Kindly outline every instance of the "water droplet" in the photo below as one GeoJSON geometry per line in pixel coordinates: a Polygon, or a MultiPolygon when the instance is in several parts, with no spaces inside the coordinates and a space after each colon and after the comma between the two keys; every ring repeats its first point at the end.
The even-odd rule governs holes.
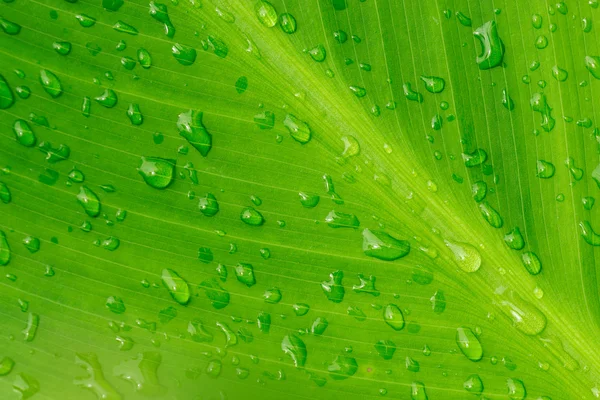
{"type": "Polygon", "coordinates": [[[326,58],[326,54],[327,54],[326,50],[323,45],[319,44],[313,48],[308,51],[309,54],[314,61],[319,62],[323,62],[326,58]]]}
{"type": "Polygon", "coordinates": [[[538,160],[536,164],[536,176],[540,178],[547,179],[553,177],[555,173],[555,167],[552,163],[542,160],[538,160]]]}
{"type": "Polygon", "coordinates": [[[551,114],[552,108],[547,104],[546,96],[542,93],[534,93],[530,101],[530,104],[533,111],[540,113],[542,119],[541,126],[546,132],[550,132],[554,128],[555,124],[555,120],[551,114]]]}
{"type": "Polygon", "coordinates": [[[483,181],[476,181],[472,186],[472,192],[474,200],[479,203],[480,202],[486,197],[487,193],[487,184],[483,181]]]}
{"type": "Polygon", "coordinates": [[[127,115],[129,119],[132,124],[137,126],[142,124],[143,122],[143,116],[141,112],[138,104],[130,104],[127,110],[127,115]]]}
{"type": "Polygon", "coordinates": [[[343,158],[347,158],[355,156],[359,154],[360,152],[360,147],[359,143],[355,137],[348,135],[341,138],[344,144],[344,149],[342,155],[343,158]]]}
{"type": "Polygon", "coordinates": [[[411,400],[428,400],[428,395],[427,397],[425,385],[421,382],[416,381],[411,383],[411,400]]]}
{"type": "Polygon", "coordinates": [[[1,182],[0,183],[0,201],[5,204],[6,204],[10,203],[12,198],[11,193],[8,187],[5,183],[1,182]]]}
{"type": "Polygon", "coordinates": [[[360,224],[358,218],[353,214],[343,213],[333,210],[325,217],[325,221],[331,228],[357,228],[360,224]]]}
{"type": "Polygon", "coordinates": [[[410,243],[405,240],[399,240],[382,231],[373,231],[366,229],[362,231],[363,237],[363,252],[368,256],[387,261],[393,261],[408,255],[410,251],[410,243]]]}
{"type": "Polygon", "coordinates": [[[446,305],[446,301],[444,293],[442,290],[437,290],[434,294],[430,299],[430,300],[434,313],[439,314],[443,313],[445,311],[446,305]]]}
{"type": "Polygon", "coordinates": [[[337,380],[341,380],[346,379],[354,375],[358,369],[358,365],[355,358],[344,355],[338,355],[332,363],[328,365],[328,370],[332,379],[337,380]]]}
{"type": "Polygon", "coordinates": [[[481,213],[484,218],[492,227],[497,228],[501,228],[503,225],[503,220],[500,214],[489,204],[487,200],[485,200],[479,203],[479,208],[481,213]]]}
{"type": "Polygon", "coordinates": [[[181,136],[182,136],[195,148],[200,152],[202,156],[206,157],[212,147],[212,135],[207,130],[202,121],[203,113],[192,110],[179,114],[177,123],[177,127],[181,136]]]}
{"type": "MultiPolygon", "coordinates": [[[[590,222],[586,221],[582,221],[579,225],[581,230],[581,234],[585,241],[589,244],[593,246],[600,246],[600,234],[596,233],[591,226],[590,222]]],[[[0,250],[2,247],[0,244],[0,250]]]]}
{"type": "Polygon", "coordinates": [[[478,339],[475,335],[470,328],[465,327],[457,328],[456,338],[456,342],[458,346],[461,351],[469,360],[474,361],[478,361],[482,359],[483,355],[483,350],[481,344],[478,339]]]}
{"type": "Polygon", "coordinates": [[[197,51],[193,47],[185,45],[179,43],[175,43],[172,47],[172,53],[174,57],[180,64],[184,66],[188,66],[193,65],[195,61],[197,56],[197,51]]]}
{"type": "Polygon", "coordinates": [[[171,22],[168,14],[168,10],[165,4],[158,3],[152,0],[149,5],[150,6],[149,13],[155,20],[163,24],[165,33],[169,38],[173,38],[175,33],[175,28],[171,22]]]}
{"type": "Polygon", "coordinates": [[[303,192],[299,192],[300,202],[304,208],[313,208],[317,206],[320,200],[320,199],[319,195],[312,193],[303,192]]]}
{"type": "Polygon", "coordinates": [[[39,319],[40,321],[39,315],[29,312],[28,317],[27,324],[25,328],[22,332],[24,336],[24,340],[29,342],[33,341],[37,332],[39,324],[39,319]]]}
{"type": "Polygon", "coordinates": [[[240,216],[241,220],[245,223],[251,226],[260,226],[264,224],[265,220],[261,213],[255,209],[251,207],[247,207],[242,210],[240,216]]]}
{"type": "Polygon", "coordinates": [[[38,393],[40,389],[40,385],[37,379],[32,376],[22,372],[18,373],[13,382],[13,390],[18,393],[20,400],[26,400],[38,393]]]}
{"type": "Polygon", "coordinates": [[[467,27],[471,27],[472,26],[472,22],[471,19],[461,12],[457,10],[456,14],[455,14],[460,24],[467,27]]]}
{"type": "Polygon", "coordinates": [[[552,67],[552,74],[555,79],[561,82],[564,82],[568,77],[568,72],[565,70],[556,65],[552,67]]]}
{"type": "Polygon", "coordinates": [[[542,35],[538,36],[535,42],[535,47],[538,49],[545,49],[548,45],[548,40],[546,36],[545,35],[542,35]]]}
{"type": "Polygon", "coordinates": [[[419,363],[415,360],[408,356],[405,359],[405,366],[408,371],[413,372],[419,372],[420,368],[420,367],[419,363]]]}
{"type": "Polygon", "coordinates": [[[502,287],[495,290],[498,298],[496,302],[504,313],[510,318],[516,328],[524,334],[532,336],[540,333],[546,328],[546,318],[544,314],[534,306],[521,298],[517,293],[502,287]]]}
{"type": "Polygon", "coordinates": [[[510,96],[509,95],[507,89],[503,89],[502,92],[502,103],[504,107],[510,111],[512,111],[513,110],[515,106],[514,102],[510,96]]]}
{"type": "Polygon", "coordinates": [[[342,284],[343,276],[343,272],[339,270],[333,272],[329,275],[331,280],[321,282],[321,287],[328,299],[329,300],[335,303],[341,303],[343,299],[345,294],[345,290],[342,284]]]}
{"type": "Polygon", "coordinates": [[[0,73],[0,109],[6,109],[10,107],[14,102],[14,96],[5,78],[0,73]]]}
{"type": "Polygon", "coordinates": [[[2,17],[0,17],[0,27],[4,32],[5,33],[9,35],[16,35],[20,32],[21,28],[19,24],[9,21],[2,17]]]}
{"type": "Polygon", "coordinates": [[[70,42],[62,41],[58,41],[53,43],[53,49],[59,54],[65,56],[69,54],[71,50],[72,46],[70,42]]]}
{"type": "Polygon", "coordinates": [[[99,96],[94,99],[101,105],[107,108],[111,108],[115,106],[116,105],[118,100],[117,97],[116,93],[111,89],[105,89],[103,93],[99,96]]]}
{"type": "Polygon", "coordinates": [[[96,194],[92,190],[85,186],[81,186],[80,191],[77,196],[77,200],[83,208],[87,215],[91,217],[97,217],[100,213],[101,206],[100,201],[96,194]]]}
{"type": "Polygon", "coordinates": [[[282,341],[281,346],[282,351],[286,354],[291,358],[293,362],[295,367],[299,368],[303,368],[305,364],[307,356],[307,351],[305,343],[297,336],[292,334],[285,336],[282,341]]]}
{"type": "Polygon", "coordinates": [[[466,243],[456,242],[452,242],[448,240],[444,240],[445,245],[451,250],[454,255],[456,263],[463,271],[468,272],[476,272],[480,268],[481,264],[481,256],[475,247],[471,245],[466,243]]]}
{"type": "Polygon", "coordinates": [[[292,34],[296,32],[297,28],[297,23],[295,18],[292,14],[288,13],[284,13],[279,16],[279,23],[282,30],[284,32],[288,34],[292,34]]]}
{"type": "Polygon", "coordinates": [[[540,273],[542,267],[541,262],[538,257],[534,252],[527,252],[522,254],[522,260],[523,264],[527,270],[531,275],[536,275],[540,273]]]}
{"type": "Polygon", "coordinates": [[[120,20],[113,25],[113,29],[117,31],[117,32],[129,34],[134,36],[138,34],[138,30],[134,27],[120,20]]]}
{"type": "Polygon", "coordinates": [[[263,0],[259,0],[255,5],[254,9],[257,17],[260,23],[266,27],[270,28],[276,25],[277,21],[277,12],[272,4],[263,0]]]}
{"type": "Polygon", "coordinates": [[[120,297],[113,296],[109,296],[111,297],[108,297],[105,304],[108,309],[112,312],[116,314],[120,314],[125,313],[126,309],[125,305],[123,301],[120,297]]]}
{"type": "Polygon", "coordinates": [[[174,300],[178,303],[182,305],[186,305],[190,300],[190,290],[187,282],[175,271],[171,269],[165,268],[162,272],[161,278],[164,285],[168,290],[174,300]]]}
{"type": "Polygon", "coordinates": [[[513,378],[509,378],[507,381],[508,395],[511,400],[524,400],[527,393],[524,384],[521,380],[513,378]]]}
{"type": "Polygon", "coordinates": [[[13,126],[13,130],[16,136],[17,141],[22,145],[26,147],[32,147],[36,145],[37,139],[31,128],[26,120],[19,119],[15,121],[13,126]]]}
{"type": "Polygon", "coordinates": [[[306,144],[310,141],[312,134],[311,130],[308,124],[302,121],[293,115],[291,114],[287,114],[283,122],[284,125],[288,130],[293,139],[302,144],[306,144]]]}
{"type": "Polygon", "coordinates": [[[15,364],[14,360],[10,357],[4,356],[0,361],[0,376],[5,376],[9,374],[12,370],[15,364]]]}
{"type": "Polygon", "coordinates": [[[58,98],[62,93],[62,86],[60,81],[56,75],[50,71],[46,70],[40,70],[40,82],[44,90],[53,98],[58,98]]]}
{"type": "Polygon", "coordinates": [[[235,272],[237,280],[242,283],[249,287],[253,286],[256,282],[254,274],[253,266],[251,264],[243,263],[238,263],[235,268],[235,272]]]}
{"type": "Polygon", "coordinates": [[[471,393],[476,394],[481,394],[484,388],[483,383],[480,377],[476,374],[471,374],[464,383],[463,385],[464,389],[471,393]]]}
{"type": "Polygon", "coordinates": [[[37,238],[30,236],[28,236],[23,239],[23,243],[27,250],[32,254],[38,252],[40,249],[40,240],[37,238]]]}
{"type": "Polygon", "coordinates": [[[137,393],[146,396],[158,397],[164,394],[166,388],[160,385],[157,371],[163,358],[160,353],[148,351],[138,354],[136,358],[124,361],[113,368],[114,375],[123,379],[131,383],[137,393]]]}
{"type": "Polygon", "coordinates": [[[295,303],[292,307],[294,312],[296,316],[302,316],[306,315],[309,311],[311,307],[307,304],[303,303],[295,303]]]}
{"type": "Polygon", "coordinates": [[[404,315],[403,314],[399,307],[394,304],[388,304],[383,311],[383,318],[384,322],[390,326],[390,327],[396,331],[399,331],[403,329],[405,325],[404,315]]]}
{"type": "Polygon", "coordinates": [[[523,249],[525,245],[525,241],[518,227],[515,228],[504,236],[504,241],[510,248],[515,250],[519,250],[523,249]]]}
{"type": "Polygon", "coordinates": [[[257,325],[259,329],[260,330],[265,334],[269,333],[271,324],[271,318],[270,314],[263,312],[262,312],[258,315],[257,320],[257,325]]]}
{"type": "Polygon", "coordinates": [[[311,326],[310,330],[313,335],[318,336],[323,334],[327,328],[329,323],[328,322],[326,318],[322,317],[317,317],[313,322],[311,326]]]}
{"type": "Polygon", "coordinates": [[[505,50],[504,45],[498,34],[496,22],[494,21],[488,21],[474,31],[474,35],[479,41],[481,45],[481,52],[479,56],[477,56],[476,61],[481,70],[486,70],[501,65],[505,50]]]}
{"type": "Polygon", "coordinates": [[[396,346],[393,341],[387,340],[380,340],[375,344],[375,348],[380,357],[381,357],[385,360],[389,360],[392,359],[394,354],[396,350],[396,346]]]}
{"type": "Polygon", "coordinates": [[[487,153],[482,149],[477,149],[470,153],[462,153],[462,158],[466,166],[470,168],[476,166],[483,164],[487,159],[487,153]]]}
{"type": "Polygon", "coordinates": [[[445,86],[445,81],[443,78],[432,76],[421,76],[420,78],[424,83],[426,90],[430,92],[431,93],[440,93],[444,90],[445,86]]]}
{"type": "Polygon", "coordinates": [[[152,187],[158,189],[163,189],[167,187],[172,183],[174,174],[176,161],[172,159],[166,159],[155,157],[141,157],[141,163],[137,170],[147,184],[152,187]]]}
{"type": "Polygon", "coordinates": [[[356,97],[360,98],[364,97],[367,93],[366,89],[362,87],[354,85],[352,85],[348,88],[352,91],[356,97]]]}
{"type": "Polygon", "coordinates": [[[211,193],[207,193],[204,197],[200,198],[199,201],[198,206],[202,214],[208,217],[211,217],[217,214],[219,210],[219,205],[217,200],[215,196],[211,193]]]}

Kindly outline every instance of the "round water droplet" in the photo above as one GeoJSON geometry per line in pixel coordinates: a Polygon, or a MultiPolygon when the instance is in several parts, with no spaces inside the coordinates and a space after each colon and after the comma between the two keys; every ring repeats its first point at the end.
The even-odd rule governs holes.
{"type": "Polygon", "coordinates": [[[142,157],[140,166],[139,166],[138,171],[146,183],[153,188],[162,189],[166,188],[172,183],[174,174],[176,161],[171,159],[166,159],[155,157],[142,157]]]}

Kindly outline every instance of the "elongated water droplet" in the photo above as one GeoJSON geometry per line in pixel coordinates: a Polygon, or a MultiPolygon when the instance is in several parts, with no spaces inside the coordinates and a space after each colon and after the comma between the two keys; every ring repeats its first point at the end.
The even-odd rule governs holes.
{"type": "Polygon", "coordinates": [[[220,286],[218,282],[214,278],[202,282],[198,287],[204,290],[207,297],[211,302],[212,306],[216,309],[221,309],[225,307],[229,304],[230,299],[230,295],[228,291],[220,286]]]}
{"type": "Polygon", "coordinates": [[[522,254],[522,260],[523,264],[527,270],[531,275],[536,275],[540,273],[542,268],[541,262],[537,255],[533,252],[527,252],[522,254]]]}
{"type": "Polygon", "coordinates": [[[502,92],[502,103],[504,107],[510,111],[514,110],[515,105],[513,100],[509,95],[507,89],[503,89],[502,92]]]}
{"type": "Polygon", "coordinates": [[[4,76],[0,74],[0,109],[6,109],[10,107],[14,102],[14,96],[4,76]]]}
{"type": "Polygon", "coordinates": [[[481,70],[486,70],[501,65],[503,59],[505,48],[503,43],[498,34],[496,22],[492,20],[487,22],[478,28],[473,32],[474,36],[478,39],[481,45],[481,53],[476,58],[476,62],[481,70]]]}
{"type": "Polygon", "coordinates": [[[87,215],[91,217],[96,217],[100,214],[101,204],[99,199],[95,193],[92,190],[85,186],[81,186],[80,191],[77,196],[77,200],[83,208],[87,215]]]}
{"type": "Polygon", "coordinates": [[[20,32],[21,28],[19,24],[12,22],[2,17],[0,17],[0,27],[4,32],[5,33],[9,35],[16,35],[20,32]]]}
{"type": "Polygon", "coordinates": [[[58,41],[53,43],[53,48],[58,54],[66,56],[70,53],[72,46],[70,42],[62,41],[58,41]]]}
{"type": "Polygon", "coordinates": [[[501,228],[503,225],[503,220],[499,213],[489,204],[486,199],[479,204],[479,208],[481,213],[484,218],[492,227],[497,228],[501,228]]]}
{"type": "Polygon", "coordinates": [[[5,204],[7,204],[11,202],[12,198],[11,193],[8,187],[4,182],[0,182],[0,201],[5,204]]]}
{"type": "Polygon", "coordinates": [[[421,382],[416,381],[411,383],[411,400],[428,400],[428,395],[427,397],[425,385],[421,382]]]}
{"type": "Polygon", "coordinates": [[[40,389],[40,385],[38,380],[32,376],[22,372],[16,375],[16,377],[12,385],[14,391],[18,393],[20,400],[26,400],[38,393],[40,389]]]}
{"type": "Polygon", "coordinates": [[[320,199],[319,195],[313,193],[299,192],[300,202],[304,208],[313,208],[317,206],[320,200],[320,199]]]}
{"type": "Polygon", "coordinates": [[[382,231],[373,231],[365,228],[362,233],[363,237],[363,252],[368,256],[387,261],[393,261],[408,255],[410,251],[410,243],[405,240],[399,240],[382,231]]]}
{"type": "Polygon", "coordinates": [[[546,328],[546,318],[544,314],[533,305],[520,297],[515,291],[501,287],[496,290],[497,299],[494,301],[511,320],[516,328],[524,334],[532,336],[539,334],[546,328]]]}
{"type": "Polygon", "coordinates": [[[330,276],[330,280],[321,282],[321,287],[328,299],[329,300],[335,303],[341,303],[343,300],[345,294],[345,290],[342,284],[343,276],[344,276],[342,270],[332,272],[329,276],[330,276]]]}
{"type": "Polygon", "coordinates": [[[468,272],[476,272],[480,268],[481,264],[481,256],[477,249],[473,246],[469,244],[465,243],[457,242],[452,242],[448,240],[444,240],[445,245],[451,250],[454,255],[456,263],[463,271],[468,272]]]}
{"type": "Polygon", "coordinates": [[[404,315],[403,314],[399,307],[394,304],[388,304],[383,311],[383,319],[386,324],[396,331],[399,331],[403,329],[405,325],[404,315]]]}
{"type": "Polygon", "coordinates": [[[476,181],[472,186],[472,192],[474,200],[479,203],[480,202],[486,197],[487,193],[487,184],[483,181],[476,181]]]}
{"type": "Polygon", "coordinates": [[[305,343],[297,336],[293,334],[291,334],[284,337],[281,344],[281,348],[285,354],[286,354],[291,358],[293,362],[295,367],[299,368],[303,368],[305,364],[307,356],[307,351],[305,343]]]}
{"type": "Polygon", "coordinates": [[[15,363],[13,359],[5,356],[0,359],[0,376],[5,376],[9,374],[12,370],[14,367],[15,363]]]}
{"type": "Polygon", "coordinates": [[[125,304],[121,298],[116,296],[111,296],[106,299],[105,305],[110,311],[116,314],[121,314],[125,312],[126,310],[125,304]]]}
{"type": "Polygon", "coordinates": [[[598,56],[586,56],[585,61],[585,65],[588,70],[593,77],[597,79],[600,79],[600,57],[598,56]]]}
{"type": "Polygon", "coordinates": [[[96,24],[96,19],[92,17],[85,14],[79,14],[74,17],[79,21],[79,22],[82,27],[87,28],[91,27],[96,24]]]}
{"type": "Polygon", "coordinates": [[[291,114],[287,114],[283,122],[284,125],[288,130],[292,138],[298,142],[302,144],[308,143],[311,139],[312,134],[311,130],[309,126],[306,122],[302,121],[293,115],[291,114]]]}
{"type": "Polygon", "coordinates": [[[541,126],[544,131],[549,132],[554,128],[555,124],[555,119],[551,116],[552,109],[547,102],[546,97],[543,93],[534,93],[530,101],[530,104],[533,111],[540,113],[541,117],[541,126]]]}
{"type": "Polygon", "coordinates": [[[166,159],[155,157],[141,157],[141,163],[138,169],[139,173],[147,184],[152,187],[158,189],[163,189],[167,187],[172,183],[174,174],[176,161],[171,159],[166,159]]]}
{"type": "Polygon", "coordinates": [[[587,243],[593,246],[600,246],[600,234],[596,233],[591,226],[590,221],[582,221],[579,225],[581,232],[582,236],[587,243]]]}
{"type": "Polygon", "coordinates": [[[186,305],[190,300],[190,291],[188,283],[175,271],[171,269],[165,268],[162,272],[161,278],[163,283],[168,290],[174,300],[178,303],[182,305],[186,305]]]}
{"type": "Polygon", "coordinates": [[[188,323],[187,331],[191,338],[194,342],[205,343],[209,343],[213,341],[213,335],[204,328],[204,324],[199,319],[194,319],[188,323]]]}
{"type": "Polygon", "coordinates": [[[377,352],[384,360],[388,360],[392,359],[394,354],[396,350],[396,346],[393,341],[387,340],[380,340],[375,344],[375,348],[377,352]]]}
{"type": "Polygon", "coordinates": [[[171,22],[168,14],[168,10],[165,4],[158,3],[154,1],[150,1],[150,8],[149,12],[152,17],[157,21],[163,24],[165,33],[169,38],[173,38],[175,33],[175,28],[171,22]]]}
{"type": "Polygon", "coordinates": [[[143,116],[141,112],[138,104],[130,104],[127,110],[127,115],[129,119],[132,124],[137,126],[142,124],[143,122],[143,116]]]}
{"type": "Polygon", "coordinates": [[[333,210],[326,216],[325,221],[330,227],[335,228],[357,228],[360,224],[358,218],[353,214],[343,213],[333,210]]]}
{"type": "Polygon", "coordinates": [[[483,350],[478,338],[475,335],[470,328],[465,327],[457,328],[456,338],[456,342],[458,346],[461,351],[469,360],[474,361],[478,361],[482,359],[483,355],[483,350]]]}
{"type": "Polygon", "coordinates": [[[44,90],[53,98],[58,98],[62,93],[62,86],[60,81],[56,75],[50,71],[46,70],[41,70],[40,75],[40,82],[44,90]]]}
{"type": "Polygon", "coordinates": [[[177,122],[177,128],[181,136],[185,138],[195,149],[199,151],[202,156],[206,157],[211,149],[212,147],[212,135],[207,130],[202,121],[204,113],[192,110],[179,114],[177,122]]]}
{"type": "Polygon", "coordinates": [[[437,290],[434,294],[430,299],[430,300],[434,313],[439,314],[443,313],[445,311],[446,305],[446,299],[443,291],[441,290],[437,290]]]}
{"type": "Polygon", "coordinates": [[[22,332],[24,336],[24,340],[29,342],[33,341],[37,332],[39,324],[39,319],[40,321],[39,315],[30,312],[28,315],[28,319],[26,327],[22,332]]]}

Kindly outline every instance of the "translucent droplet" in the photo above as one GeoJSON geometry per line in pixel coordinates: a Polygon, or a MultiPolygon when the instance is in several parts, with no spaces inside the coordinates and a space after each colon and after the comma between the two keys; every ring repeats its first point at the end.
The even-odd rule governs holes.
{"type": "Polygon", "coordinates": [[[211,217],[217,214],[219,210],[219,205],[217,200],[215,196],[208,192],[205,196],[199,199],[198,207],[202,214],[208,217],[211,217]]]}
{"type": "Polygon", "coordinates": [[[188,283],[175,271],[171,269],[165,268],[162,272],[161,278],[164,285],[168,290],[174,300],[178,303],[182,305],[186,305],[190,300],[190,291],[188,283]]]}
{"type": "Polygon", "coordinates": [[[26,147],[32,147],[36,145],[37,140],[36,136],[27,122],[27,121],[20,119],[15,121],[13,126],[13,130],[15,134],[17,141],[22,145],[26,147]]]}
{"type": "Polygon", "coordinates": [[[399,331],[403,329],[405,325],[404,315],[403,314],[399,307],[394,304],[388,304],[383,311],[383,319],[386,324],[396,331],[399,331]]]}
{"type": "Polygon", "coordinates": [[[483,350],[478,338],[475,335],[470,328],[465,327],[457,328],[456,338],[456,342],[459,348],[464,355],[470,360],[475,362],[481,360],[483,356],[483,350]]]}
{"type": "Polygon", "coordinates": [[[480,377],[476,374],[471,374],[464,383],[463,385],[464,389],[471,393],[476,394],[481,394],[484,388],[483,383],[480,377]]]}
{"type": "Polygon", "coordinates": [[[519,250],[523,249],[525,245],[525,241],[518,227],[516,227],[504,236],[504,241],[510,248],[515,250],[519,250]]]}
{"type": "Polygon", "coordinates": [[[137,170],[147,184],[152,187],[158,189],[163,189],[167,187],[172,183],[175,169],[175,160],[171,159],[166,159],[155,157],[141,157],[141,163],[137,170]]]}
{"type": "Polygon", "coordinates": [[[332,379],[337,380],[341,380],[346,379],[354,375],[358,369],[358,365],[355,358],[344,355],[338,355],[331,364],[328,365],[328,370],[332,379]]]}
{"type": "Polygon", "coordinates": [[[263,0],[259,0],[255,5],[254,9],[257,17],[260,23],[266,27],[270,28],[276,25],[277,21],[277,12],[271,3],[263,0]]]}
{"type": "Polygon", "coordinates": [[[181,65],[188,66],[192,65],[195,61],[197,56],[197,52],[193,47],[185,45],[179,43],[175,43],[172,47],[171,51],[174,57],[181,65]]]}
{"type": "Polygon", "coordinates": [[[481,256],[475,247],[467,243],[453,242],[445,239],[444,243],[453,253],[458,266],[465,272],[476,272],[480,268],[481,264],[481,256]]]}
{"type": "Polygon", "coordinates": [[[100,201],[98,197],[92,190],[85,186],[81,186],[80,191],[77,196],[77,201],[83,208],[87,215],[91,217],[97,217],[100,213],[101,205],[100,201]]]}
{"type": "Polygon", "coordinates": [[[547,179],[553,177],[555,173],[555,166],[551,163],[547,161],[543,160],[538,160],[536,164],[536,176],[540,178],[547,179]]]}
{"type": "Polygon", "coordinates": [[[487,22],[475,30],[473,34],[479,41],[481,45],[481,52],[479,56],[477,56],[476,61],[481,70],[486,70],[501,65],[505,50],[504,45],[498,34],[496,22],[492,20],[487,22]]]}
{"type": "Polygon", "coordinates": [[[501,228],[503,225],[503,220],[500,214],[489,204],[487,200],[485,200],[479,203],[479,208],[481,213],[484,218],[492,227],[497,228],[501,228]]]}
{"type": "Polygon", "coordinates": [[[235,268],[235,272],[237,280],[247,286],[250,287],[257,283],[254,274],[253,266],[251,264],[243,263],[238,263],[235,268]]]}
{"type": "Polygon", "coordinates": [[[107,108],[111,108],[115,106],[116,105],[118,100],[117,97],[116,93],[111,89],[105,89],[105,90],[102,95],[99,96],[94,99],[101,105],[107,108]]]}
{"type": "Polygon", "coordinates": [[[424,83],[426,90],[430,92],[431,93],[440,93],[444,90],[445,86],[445,80],[442,78],[434,76],[421,76],[420,78],[424,83]]]}
{"type": "Polygon", "coordinates": [[[513,378],[507,379],[508,397],[512,400],[524,400],[527,394],[527,392],[524,384],[521,380],[513,378]]]}
{"type": "Polygon", "coordinates": [[[14,102],[14,96],[5,78],[0,73],[0,109],[6,109],[10,107],[14,102]]]}
{"type": "Polygon", "coordinates": [[[302,121],[293,115],[291,114],[287,114],[283,122],[284,125],[288,130],[293,139],[302,144],[306,144],[310,141],[312,134],[311,130],[309,126],[306,122],[302,121]]]}
{"type": "Polygon", "coordinates": [[[58,98],[62,93],[62,86],[60,81],[56,75],[50,71],[46,70],[41,70],[40,75],[40,82],[44,90],[53,98],[58,98]]]}
{"type": "Polygon", "coordinates": [[[365,255],[387,261],[393,261],[408,255],[410,251],[410,243],[405,240],[399,240],[382,231],[374,231],[367,229],[362,231],[363,239],[363,251],[365,255]]]}
{"type": "Polygon", "coordinates": [[[357,228],[360,224],[359,220],[354,214],[344,213],[338,212],[333,210],[326,216],[325,221],[330,227],[335,228],[357,228]]]}
{"type": "Polygon", "coordinates": [[[264,224],[265,220],[261,213],[255,209],[251,207],[247,207],[242,210],[240,216],[241,220],[247,224],[253,226],[260,226],[264,224]]]}
{"type": "Polygon", "coordinates": [[[291,358],[293,362],[295,367],[299,368],[303,368],[305,364],[307,356],[307,351],[305,343],[297,336],[293,334],[284,336],[281,345],[281,350],[291,358]]]}
{"type": "Polygon", "coordinates": [[[158,3],[154,1],[150,1],[150,8],[149,12],[152,17],[157,21],[163,24],[165,34],[170,38],[173,38],[175,34],[175,28],[171,22],[168,14],[168,10],[165,4],[158,3]]]}
{"type": "Polygon", "coordinates": [[[282,30],[284,32],[288,34],[292,34],[296,32],[297,28],[297,23],[295,18],[292,14],[288,13],[284,13],[279,16],[279,23],[282,30]]]}

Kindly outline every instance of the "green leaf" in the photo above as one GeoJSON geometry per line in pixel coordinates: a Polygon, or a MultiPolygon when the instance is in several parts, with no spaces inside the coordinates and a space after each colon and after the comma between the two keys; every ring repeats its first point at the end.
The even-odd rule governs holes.
{"type": "Polygon", "coordinates": [[[599,2],[355,0],[184,0],[167,2],[140,0],[3,0],[0,19],[0,210],[0,399],[280,399],[284,398],[349,399],[592,399],[600,397],[600,280],[600,212],[594,204],[600,189],[600,45],[597,40],[599,2]]]}

